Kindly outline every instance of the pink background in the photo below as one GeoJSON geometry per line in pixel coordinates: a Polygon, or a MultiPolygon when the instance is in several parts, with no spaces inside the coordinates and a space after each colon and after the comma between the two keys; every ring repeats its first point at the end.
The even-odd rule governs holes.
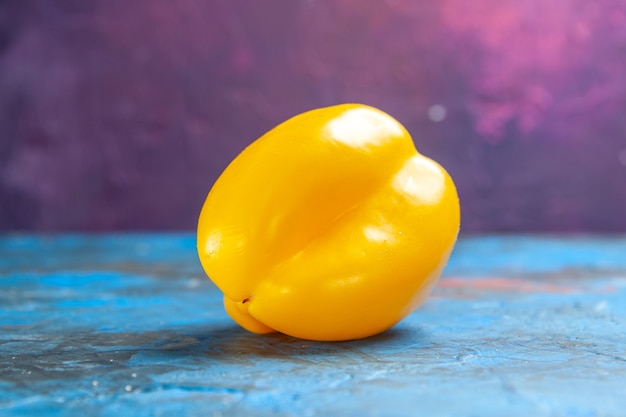
{"type": "Polygon", "coordinates": [[[419,150],[444,164],[457,183],[463,210],[463,232],[626,231],[626,0],[386,0],[259,0],[23,0],[0,2],[0,230],[158,230],[193,229],[203,200],[215,179],[232,158],[254,139],[290,116],[312,108],[346,102],[360,102],[379,107],[399,119],[412,134],[419,150]]]}

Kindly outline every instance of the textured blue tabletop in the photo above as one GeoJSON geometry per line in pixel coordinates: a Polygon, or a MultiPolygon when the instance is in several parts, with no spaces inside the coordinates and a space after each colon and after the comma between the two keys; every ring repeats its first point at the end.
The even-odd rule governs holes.
{"type": "Polygon", "coordinates": [[[192,235],[120,235],[112,236],[7,236],[0,239],[0,415],[88,415],[311,416],[626,416],[626,238],[490,237],[461,239],[434,294],[425,305],[387,333],[369,339],[338,343],[307,342],[276,334],[260,336],[239,329],[223,312],[220,293],[201,272],[195,253],[195,241],[192,235]]]}

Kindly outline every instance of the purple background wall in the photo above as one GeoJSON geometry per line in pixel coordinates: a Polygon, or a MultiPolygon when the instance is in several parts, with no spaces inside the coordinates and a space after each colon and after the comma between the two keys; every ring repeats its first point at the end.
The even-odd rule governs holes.
{"type": "Polygon", "coordinates": [[[441,0],[437,1],[205,0],[23,0],[0,2],[0,229],[61,230],[192,229],[207,191],[227,163],[250,142],[286,118],[311,108],[345,102],[362,102],[382,108],[407,126],[421,152],[441,162],[456,180],[462,202],[464,232],[515,231],[626,231],[626,0],[441,0]]]}

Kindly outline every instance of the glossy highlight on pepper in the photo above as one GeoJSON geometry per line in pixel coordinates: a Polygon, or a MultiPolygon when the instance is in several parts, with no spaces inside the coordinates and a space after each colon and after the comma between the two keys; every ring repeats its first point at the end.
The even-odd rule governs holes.
{"type": "Polygon", "coordinates": [[[197,233],[199,258],[206,273],[224,294],[225,309],[238,324],[252,332],[265,333],[276,331],[304,339],[332,341],[356,339],[371,336],[390,328],[421,304],[430,292],[449,258],[459,230],[460,208],[454,183],[445,170],[434,161],[418,153],[409,134],[399,122],[380,110],[360,104],[343,104],[305,112],[282,123],[251,144],[230,163],[209,192],[200,215],[197,233]]]}

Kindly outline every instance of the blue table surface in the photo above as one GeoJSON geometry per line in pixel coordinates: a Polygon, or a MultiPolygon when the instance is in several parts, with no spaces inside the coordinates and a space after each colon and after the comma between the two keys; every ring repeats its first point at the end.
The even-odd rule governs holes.
{"type": "Polygon", "coordinates": [[[53,236],[9,235],[0,238],[0,415],[96,415],[301,416],[626,416],[626,237],[493,236],[461,238],[433,295],[423,306],[390,331],[365,340],[336,343],[309,342],[280,335],[254,335],[236,326],[223,311],[220,293],[204,275],[196,259],[194,235],[73,235],[53,236]]]}

